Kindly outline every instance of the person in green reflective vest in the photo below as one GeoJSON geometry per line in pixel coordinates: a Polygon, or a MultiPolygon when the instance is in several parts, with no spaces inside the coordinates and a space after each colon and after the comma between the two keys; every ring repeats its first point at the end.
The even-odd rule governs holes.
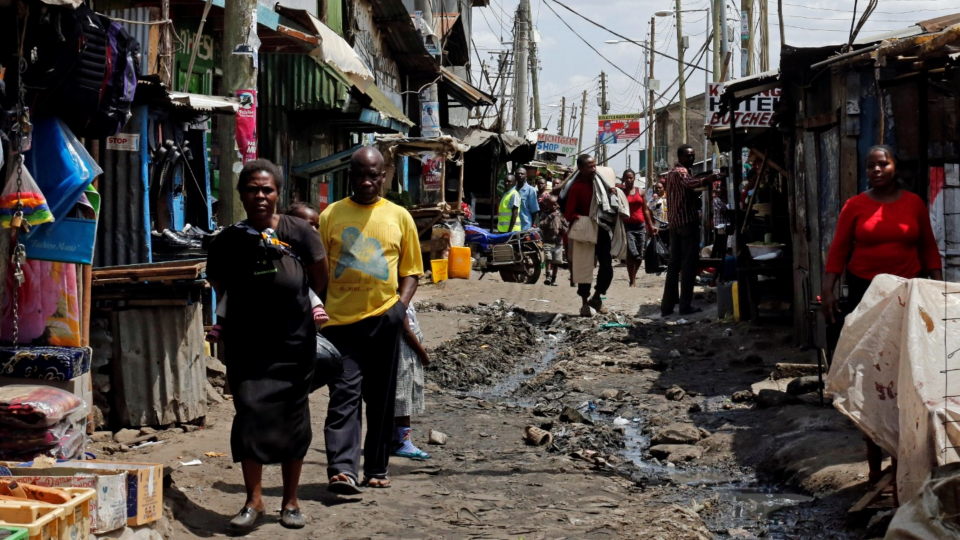
{"type": "Polygon", "coordinates": [[[521,202],[520,196],[516,188],[516,177],[512,174],[508,174],[504,179],[505,191],[499,206],[498,223],[498,232],[519,232],[521,228],[519,217],[521,202]]]}

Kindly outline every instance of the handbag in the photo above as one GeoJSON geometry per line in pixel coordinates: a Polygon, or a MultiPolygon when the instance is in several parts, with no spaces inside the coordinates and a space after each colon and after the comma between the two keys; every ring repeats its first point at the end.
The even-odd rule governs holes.
{"type": "Polygon", "coordinates": [[[665,270],[669,259],[669,250],[658,235],[651,235],[650,239],[646,246],[644,253],[644,269],[647,274],[660,274],[665,270]]]}
{"type": "Polygon", "coordinates": [[[336,347],[326,338],[321,334],[318,333],[316,337],[317,341],[316,354],[316,366],[313,379],[310,390],[311,393],[316,390],[325,386],[334,379],[340,376],[344,370],[343,360],[342,356],[336,347]]]}
{"type": "Polygon", "coordinates": [[[568,238],[575,241],[597,244],[598,225],[595,221],[586,216],[581,216],[572,224],[568,233],[568,238]]]}

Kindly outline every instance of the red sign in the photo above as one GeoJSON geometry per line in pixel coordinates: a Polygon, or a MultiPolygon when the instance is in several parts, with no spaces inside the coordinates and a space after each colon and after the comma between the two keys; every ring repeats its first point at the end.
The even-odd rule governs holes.
{"type": "Polygon", "coordinates": [[[325,208],[329,205],[329,183],[319,183],[318,207],[320,212],[323,212],[325,208]]]}
{"type": "Polygon", "coordinates": [[[615,144],[632,140],[640,136],[640,113],[630,113],[632,114],[604,115],[599,115],[598,120],[598,135],[600,144],[615,144]]]}
{"type": "Polygon", "coordinates": [[[257,134],[256,130],[257,98],[257,90],[237,90],[236,94],[240,102],[240,105],[236,113],[236,129],[235,134],[238,149],[242,157],[242,162],[245,163],[257,158],[257,134]]]}
{"type": "MultiPolygon", "coordinates": [[[[741,127],[772,127],[774,122],[774,111],[779,102],[781,95],[781,88],[774,88],[749,97],[740,102],[736,114],[736,126],[741,127]]],[[[723,115],[720,114],[721,95],[724,87],[723,83],[709,83],[706,106],[708,112],[707,125],[714,126],[729,126],[731,120],[729,112],[723,115]]]]}

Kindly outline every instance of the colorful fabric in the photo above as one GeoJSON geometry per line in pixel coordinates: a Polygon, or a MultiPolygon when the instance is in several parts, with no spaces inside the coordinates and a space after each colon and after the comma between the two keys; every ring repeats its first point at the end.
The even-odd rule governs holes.
{"type": "Polygon", "coordinates": [[[30,462],[41,456],[50,457],[59,460],[65,460],[77,458],[82,452],[86,439],[82,431],[71,427],[53,444],[45,447],[26,450],[0,449],[0,460],[15,462],[30,462]]]}
{"type": "Polygon", "coordinates": [[[8,427],[0,425],[0,451],[4,450],[21,452],[41,449],[50,447],[60,443],[68,435],[68,431],[71,426],[69,421],[63,421],[47,429],[24,429],[8,427]]]}
{"type": "Polygon", "coordinates": [[[50,427],[56,424],[83,405],[82,400],[73,394],[60,389],[47,386],[31,385],[8,385],[0,388],[0,424],[13,427],[42,428],[50,427]]]}
{"type": "MultiPolygon", "coordinates": [[[[22,266],[25,280],[18,293],[19,313],[19,329],[18,340],[20,344],[47,345],[69,347],[80,347],[80,314],[77,281],[77,270],[75,264],[32,260],[26,260],[22,266]]],[[[13,341],[13,315],[12,290],[17,285],[12,272],[8,272],[2,307],[3,322],[0,326],[0,339],[13,341]]]]}
{"type": "Polygon", "coordinates": [[[417,227],[411,215],[406,209],[384,199],[370,205],[361,205],[348,198],[329,205],[320,215],[320,235],[329,257],[330,281],[327,289],[326,306],[330,319],[324,326],[339,326],[352,324],[364,319],[385,314],[398,300],[399,278],[423,275],[422,256],[417,227]]]}
{"type": "Polygon", "coordinates": [[[0,376],[7,376],[28,379],[41,379],[67,381],[87,373],[90,369],[92,350],[87,347],[0,347],[0,376]]]}
{"type": "Polygon", "coordinates": [[[629,217],[624,218],[624,223],[628,225],[641,225],[645,223],[644,208],[644,197],[642,191],[638,188],[633,188],[633,194],[625,194],[629,207],[629,217]]]}

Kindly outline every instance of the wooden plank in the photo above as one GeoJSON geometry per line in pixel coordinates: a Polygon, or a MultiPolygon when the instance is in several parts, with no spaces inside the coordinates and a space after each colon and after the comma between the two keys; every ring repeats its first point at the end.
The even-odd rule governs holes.
{"type": "Polygon", "coordinates": [[[813,129],[825,127],[834,124],[838,123],[837,112],[831,112],[803,118],[802,124],[805,129],[813,129]]]}
{"type": "Polygon", "coordinates": [[[861,131],[860,126],[860,73],[855,70],[847,74],[844,86],[840,90],[839,101],[842,105],[843,131],[840,141],[839,155],[839,200],[841,205],[858,193],[859,168],[858,139],[861,131]]]}
{"type": "Polygon", "coordinates": [[[848,510],[848,514],[854,514],[864,510],[876,502],[881,496],[884,490],[893,484],[894,480],[894,473],[892,470],[885,474],[872,490],[867,493],[855,504],[848,510]]]}

